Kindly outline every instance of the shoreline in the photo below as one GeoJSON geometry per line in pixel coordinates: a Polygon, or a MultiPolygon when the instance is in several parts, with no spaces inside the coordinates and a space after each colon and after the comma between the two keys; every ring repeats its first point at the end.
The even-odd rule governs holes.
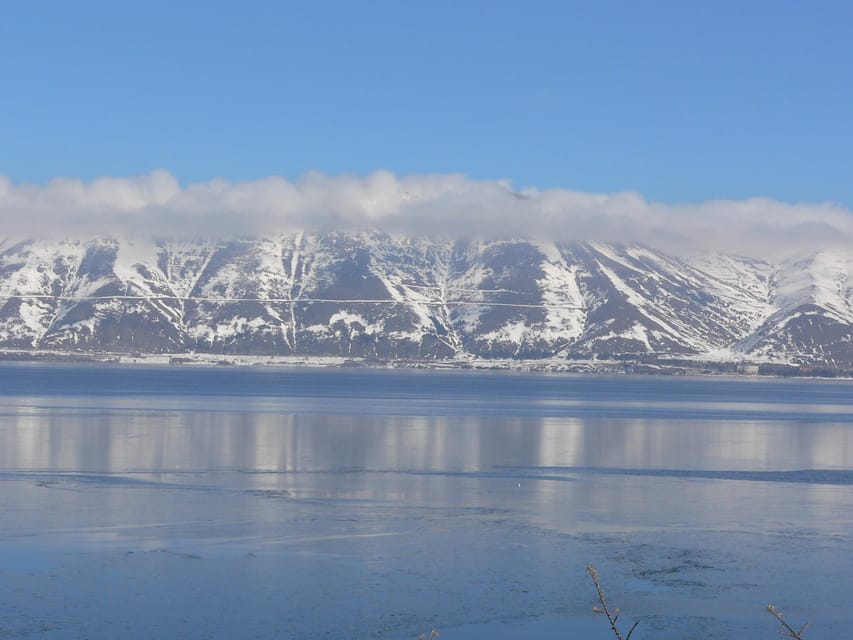
{"type": "Polygon", "coordinates": [[[707,361],[688,357],[640,356],[636,358],[573,360],[558,358],[536,359],[488,359],[472,357],[444,360],[392,359],[334,356],[292,356],[194,353],[84,352],[14,349],[0,349],[0,364],[5,362],[188,367],[341,368],[507,371],[533,373],[550,373],[602,375],[712,376],[719,377],[853,379],[853,372],[819,365],[800,365],[783,362],[725,361],[707,361]]]}

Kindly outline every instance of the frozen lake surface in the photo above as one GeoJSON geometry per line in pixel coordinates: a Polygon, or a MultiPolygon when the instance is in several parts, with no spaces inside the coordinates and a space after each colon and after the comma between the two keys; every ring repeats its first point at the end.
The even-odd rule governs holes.
{"type": "Polygon", "coordinates": [[[589,562],[598,568],[611,604],[620,608],[626,628],[639,617],[635,639],[777,638],[777,624],[764,609],[772,601],[792,623],[812,622],[806,638],[853,638],[853,383],[842,381],[609,377],[383,370],[283,370],[3,365],[0,369],[0,638],[91,639],[194,638],[369,638],[414,639],[435,625],[444,640],[543,637],[607,639],[607,620],[591,612],[596,596],[584,569],[589,562]]]}

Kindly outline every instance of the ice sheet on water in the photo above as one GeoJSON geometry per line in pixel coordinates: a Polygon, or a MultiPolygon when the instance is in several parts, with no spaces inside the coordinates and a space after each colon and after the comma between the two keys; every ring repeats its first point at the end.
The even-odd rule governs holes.
{"type": "Polygon", "coordinates": [[[853,484],[853,470],[841,469],[809,469],[786,471],[762,471],[699,469],[657,469],[590,467],[541,467],[525,471],[517,468],[501,470],[505,474],[513,473],[515,477],[569,481],[578,473],[669,478],[690,478],[714,480],[729,480],[805,484],[840,485],[844,486],[853,484]]]}

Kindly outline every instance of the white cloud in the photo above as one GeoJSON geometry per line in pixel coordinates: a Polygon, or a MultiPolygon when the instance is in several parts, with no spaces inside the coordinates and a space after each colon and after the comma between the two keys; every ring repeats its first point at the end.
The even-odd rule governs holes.
{"type": "Polygon", "coordinates": [[[584,240],[640,242],[672,251],[714,250],[772,257],[824,247],[853,247],[853,214],[842,206],[812,203],[788,204],[765,198],[677,205],[648,202],[638,193],[593,194],[560,189],[515,191],[503,181],[476,181],[461,175],[415,175],[400,177],[383,170],[367,176],[328,176],[314,172],[292,182],[278,176],[250,182],[231,182],[221,179],[183,186],[165,170],[149,174],[130,178],[101,177],[89,182],[59,177],[46,185],[16,184],[0,176],[0,233],[7,236],[51,236],[134,233],[161,236],[209,236],[260,235],[301,228],[311,230],[375,227],[398,233],[499,237],[524,237],[565,241],[584,240]]]}

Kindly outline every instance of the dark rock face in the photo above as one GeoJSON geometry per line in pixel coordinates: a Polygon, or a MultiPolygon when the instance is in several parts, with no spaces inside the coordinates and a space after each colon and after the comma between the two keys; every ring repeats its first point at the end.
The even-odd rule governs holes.
{"type": "Polygon", "coordinates": [[[84,241],[0,241],[0,348],[97,352],[200,353],[360,357],[372,359],[529,358],[616,358],[632,354],[658,354],[671,356],[773,358],[841,367],[853,367],[853,314],[846,285],[847,257],[826,253],[775,266],[756,260],[721,255],[681,259],[640,246],[403,238],[372,232],[292,233],[270,238],[250,238],[218,242],[186,242],[101,238],[84,241]]]}

